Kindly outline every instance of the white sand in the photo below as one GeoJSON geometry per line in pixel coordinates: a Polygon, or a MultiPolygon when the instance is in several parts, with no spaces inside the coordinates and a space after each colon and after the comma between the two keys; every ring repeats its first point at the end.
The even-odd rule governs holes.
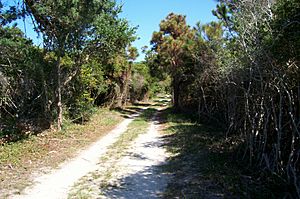
{"type": "Polygon", "coordinates": [[[48,174],[37,177],[34,181],[34,186],[28,188],[20,195],[15,195],[10,198],[17,199],[21,198],[36,199],[62,199],[67,198],[69,190],[75,182],[88,173],[97,169],[99,158],[104,155],[107,150],[108,146],[114,143],[120,135],[126,131],[129,123],[132,122],[133,118],[128,118],[130,119],[126,119],[121,123],[113,130],[105,136],[98,141],[92,145],[86,150],[82,151],[78,156],[71,160],[61,165],[58,169],[54,170],[48,174]]]}
{"type": "MultiPolygon", "coordinates": [[[[154,119],[151,124],[146,133],[140,135],[129,148],[125,156],[116,163],[118,169],[113,175],[112,181],[117,181],[120,186],[114,186],[104,191],[104,195],[95,198],[109,198],[132,199],[145,198],[149,199],[154,198],[159,198],[164,190],[171,176],[163,173],[159,166],[165,163],[168,156],[162,145],[162,140],[158,131],[159,125],[154,119]]],[[[116,141],[120,135],[126,131],[128,125],[134,118],[125,119],[125,120],[112,131],[95,143],[89,148],[83,151],[75,158],[61,165],[59,169],[54,170],[48,174],[37,177],[34,181],[35,186],[27,188],[21,195],[16,195],[10,198],[17,199],[21,198],[36,199],[63,199],[67,198],[72,186],[82,177],[98,169],[102,166],[98,164],[100,158],[104,156],[108,147],[116,141]]]]}
{"type": "Polygon", "coordinates": [[[99,197],[102,198],[134,199],[145,198],[149,199],[154,198],[159,198],[166,187],[169,180],[170,180],[170,176],[162,172],[162,170],[159,166],[166,163],[166,160],[168,156],[165,150],[162,146],[162,140],[159,134],[158,130],[159,126],[156,121],[152,121],[150,127],[146,133],[139,136],[134,142],[130,148],[127,152],[127,155],[122,158],[117,164],[118,172],[114,174],[115,181],[118,181],[119,186],[115,187],[114,186],[104,192],[104,197],[99,197]]]}

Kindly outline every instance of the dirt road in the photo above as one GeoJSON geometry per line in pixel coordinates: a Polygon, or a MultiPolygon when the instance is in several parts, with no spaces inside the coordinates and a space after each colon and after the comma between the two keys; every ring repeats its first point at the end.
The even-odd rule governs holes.
{"type": "Polygon", "coordinates": [[[126,119],[120,124],[110,133],[95,143],[86,150],[81,152],[78,156],[62,165],[57,169],[52,171],[48,174],[40,176],[35,178],[35,185],[26,189],[21,195],[16,195],[10,198],[28,198],[32,199],[49,198],[53,199],[74,198],[158,198],[161,194],[166,186],[169,178],[166,174],[161,173],[160,165],[165,163],[167,156],[166,152],[162,147],[162,141],[158,132],[159,125],[156,120],[156,116],[149,122],[149,126],[145,132],[140,134],[122,153],[123,155],[114,161],[106,161],[106,164],[101,164],[101,158],[106,157],[108,150],[120,137],[126,131],[128,126],[139,115],[135,115],[126,119]],[[104,172],[113,167],[118,168],[110,174],[111,176],[108,180],[106,187],[101,187],[96,178],[90,179],[86,182],[84,177],[99,172],[103,175],[108,175],[104,172]],[[76,183],[88,185],[88,195],[81,194],[86,190],[81,189],[77,191],[76,183]],[[91,187],[95,187],[94,191],[91,187]]]}

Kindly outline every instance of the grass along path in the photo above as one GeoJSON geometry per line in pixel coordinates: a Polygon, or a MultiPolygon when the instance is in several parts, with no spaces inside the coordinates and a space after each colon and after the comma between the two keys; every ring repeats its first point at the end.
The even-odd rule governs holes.
{"type": "Polygon", "coordinates": [[[163,167],[164,171],[170,173],[173,177],[168,186],[164,194],[164,198],[183,198],[216,199],[231,198],[229,199],[248,198],[285,198],[283,197],[276,197],[268,187],[259,181],[259,178],[255,178],[249,174],[247,168],[236,160],[236,154],[238,143],[234,140],[225,139],[224,133],[223,133],[215,127],[210,125],[195,123],[188,115],[180,114],[174,114],[171,109],[167,109],[162,114],[162,118],[163,128],[162,133],[164,134],[165,146],[170,154],[172,154],[168,160],[168,164],[163,167]]]}
{"type": "Polygon", "coordinates": [[[65,125],[63,131],[59,132],[51,131],[46,131],[36,136],[31,136],[27,139],[16,142],[5,144],[0,146],[0,198],[8,198],[10,195],[19,194],[27,187],[33,185],[33,179],[37,176],[43,175],[56,168],[62,163],[78,154],[78,152],[85,148],[106,134],[115,127],[118,123],[122,121],[123,117],[117,112],[106,109],[99,109],[94,115],[89,122],[84,125],[74,124],[65,125]]]}
{"type": "Polygon", "coordinates": [[[126,130],[127,126],[133,119],[127,119],[121,123],[115,129],[92,145],[86,150],[82,151],[78,156],[62,165],[59,169],[53,171],[47,175],[42,176],[35,179],[36,183],[34,187],[26,190],[20,197],[16,196],[12,198],[29,198],[27,199],[36,198],[55,198],[59,199],[62,198],[66,198],[70,188],[75,182],[87,173],[94,170],[97,166],[98,158],[106,152],[108,146],[109,146],[126,130]]]}
{"type": "Polygon", "coordinates": [[[168,164],[163,167],[164,171],[170,173],[173,177],[168,186],[164,194],[164,198],[197,198],[214,199],[229,198],[224,189],[222,182],[231,183],[235,175],[234,168],[231,169],[224,164],[224,156],[218,154],[218,150],[214,151],[216,149],[221,145],[219,138],[221,138],[221,134],[212,127],[195,123],[185,115],[181,114],[174,114],[171,109],[164,111],[162,118],[164,125],[163,131],[165,142],[165,147],[167,148],[168,152],[172,154],[168,161],[168,164]],[[227,175],[229,170],[230,169],[232,175],[227,175]],[[225,172],[222,174],[219,172],[225,172]]]}
{"type": "Polygon", "coordinates": [[[159,192],[162,192],[167,183],[167,177],[159,171],[158,166],[166,160],[166,155],[161,146],[161,141],[157,129],[157,124],[153,120],[156,109],[151,108],[144,111],[142,115],[134,120],[128,127],[128,129],[109,149],[105,156],[99,162],[99,168],[95,171],[90,173],[81,179],[73,188],[69,196],[70,199],[101,198],[157,198],[159,192]]]}

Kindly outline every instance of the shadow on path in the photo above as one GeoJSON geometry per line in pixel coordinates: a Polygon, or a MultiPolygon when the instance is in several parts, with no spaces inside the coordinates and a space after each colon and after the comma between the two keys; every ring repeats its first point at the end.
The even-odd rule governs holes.
{"type": "Polygon", "coordinates": [[[150,121],[152,121],[147,133],[143,134],[138,137],[119,163],[118,167],[121,171],[121,174],[115,182],[110,183],[102,193],[104,193],[105,198],[136,199],[148,198],[147,199],[161,198],[166,187],[170,179],[170,175],[162,171],[162,166],[166,164],[167,156],[163,148],[164,142],[159,133],[158,132],[159,117],[157,115],[150,118],[146,115],[143,119],[150,121]]]}
{"type": "MultiPolygon", "coordinates": [[[[153,166],[147,167],[143,170],[125,177],[118,182],[120,187],[116,187],[112,186],[108,187],[106,191],[104,191],[104,195],[108,198],[133,199],[141,199],[145,198],[149,199],[162,197],[162,194],[166,185],[168,181],[167,180],[170,176],[166,173],[161,173],[161,167],[160,169],[161,164],[153,166]]],[[[141,156],[140,160],[145,160],[145,158],[141,156]]]]}

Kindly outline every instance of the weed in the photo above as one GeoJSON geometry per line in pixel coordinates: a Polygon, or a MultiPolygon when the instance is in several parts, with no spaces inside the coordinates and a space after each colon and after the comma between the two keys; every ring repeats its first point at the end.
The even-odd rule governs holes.
{"type": "Polygon", "coordinates": [[[55,168],[61,163],[69,158],[73,157],[77,151],[93,142],[110,130],[118,123],[122,120],[122,117],[116,112],[105,109],[99,109],[92,117],[90,121],[84,125],[77,124],[66,122],[61,132],[58,132],[49,130],[37,135],[31,135],[26,139],[1,145],[0,148],[0,187],[1,185],[0,195],[6,197],[9,193],[14,192],[19,193],[26,187],[31,184],[32,173],[41,170],[45,167],[55,168]]]}
{"type": "Polygon", "coordinates": [[[88,174],[79,180],[75,185],[71,191],[69,195],[70,198],[77,198],[77,194],[85,193],[87,189],[94,189],[92,192],[97,195],[103,195],[102,191],[110,187],[114,186],[118,186],[118,182],[112,182],[112,180],[115,176],[114,175],[121,169],[115,163],[119,160],[126,154],[126,150],[137,137],[141,134],[146,132],[149,125],[149,121],[153,116],[157,109],[152,108],[148,108],[141,113],[140,116],[136,117],[129,125],[126,132],[121,135],[116,142],[109,147],[107,152],[100,160],[99,164],[102,167],[98,170],[88,174]]]}
{"type": "Polygon", "coordinates": [[[230,158],[230,152],[225,149],[222,144],[223,137],[221,132],[216,128],[202,124],[195,123],[194,120],[183,114],[175,114],[170,109],[165,111],[162,115],[165,125],[164,131],[167,150],[173,154],[167,165],[162,168],[167,172],[174,174],[174,180],[169,184],[165,193],[165,198],[173,198],[177,197],[182,198],[206,198],[223,197],[228,196],[233,197],[230,193],[229,187],[236,184],[238,179],[234,176],[238,176],[236,167],[228,163],[230,158]],[[218,151],[214,149],[218,147],[218,151]]]}
{"type": "Polygon", "coordinates": [[[227,140],[221,130],[217,127],[196,123],[193,119],[186,115],[180,114],[175,114],[171,109],[167,109],[162,114],[164,126],[163,132],[167,150],[173,154],[168,164],[163,167],[164,171],[174,174],[174,180],[169,184],[165,193],[165,198],[255,198],[277,198],[266,183],[261,182],[255,175],[249,175],[249,171],[238,162],[237,163],[235,154],[241,142],[237,139],[227,140]]]}

